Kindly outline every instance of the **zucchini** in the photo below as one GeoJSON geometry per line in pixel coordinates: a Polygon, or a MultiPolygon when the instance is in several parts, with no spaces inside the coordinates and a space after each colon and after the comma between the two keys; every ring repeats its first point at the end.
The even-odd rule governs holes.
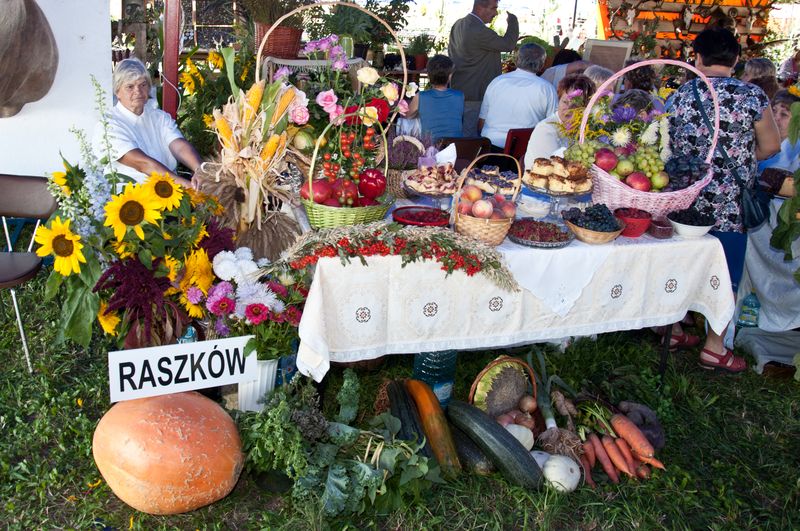
{"type": "Polygon", "coordinates": [[[454,478],[461,472],[461,467],[446,417],[439,403],[438,399],[426,382],[410,379],[405,381],[405,388],[416,405],[425,434],[443,474],[447,478],[454,478]]]}
{"type": "Polygon", "coordinates": [[[425,437],[416,407],[401,381],[389,381],[387,388],[391,414],[401,421],[401,427],[397,437],[403,440],[420,442],[424,440],[424,444],[420,450],[421,455],[434,459],[433,453],[429,442],[425,437]]]}
{"type": "Polygon", "coordinates": [[[447,414],[452,424],[463,431],[468,437],[482,449],[495,466],[507,480],[519,486],[531,488],[538,488],[542,482],[542,470],[527,450],[504,428],[484,412],[473,406],[461,401],[451,400],[447,410],[447,414]]]}
{"type": "Polygon", "coordinates": [[[450,426],[457,453],[460,461],[463,467],[476,475],[487,476],[494,472],[495,468],[492,463],[483,452],[463,431],[451,424],[450,426]]]}

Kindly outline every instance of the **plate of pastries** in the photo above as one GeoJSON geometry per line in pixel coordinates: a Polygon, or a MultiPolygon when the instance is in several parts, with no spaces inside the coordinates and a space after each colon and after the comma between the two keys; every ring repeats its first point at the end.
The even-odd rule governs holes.
{"type": "Polygon", "coordinates": [[[519,179],[517,172],[511,171],[507,171],[501,172],[497,166],[485,166],[479,169],[472,169],[465,180],[465,185],[473,185],[485,192],[491,194],[513,195],[515,182],[519,179]]]}
{"type": "Polygon", "coordinates": [[[559,156],[552,156],[548,158],[537,158],[531,168],[527,169],[523,177],[523,183],[532,190],[552,195],[585,193],[592,190],[592,181],[585,166],[575,161],[568,161],[559,156]]]}
{"type": "Polygon", "coordinates": [[[448,163],[447,164],[435,166],[423,166],[416,170],[412,170],[405,173],[405,178],[404,183],[407,190],[420,195],[437,196],[442,196],[451,195],[455,192],[459,175],[454,169],[452,164],[448,163]]]}

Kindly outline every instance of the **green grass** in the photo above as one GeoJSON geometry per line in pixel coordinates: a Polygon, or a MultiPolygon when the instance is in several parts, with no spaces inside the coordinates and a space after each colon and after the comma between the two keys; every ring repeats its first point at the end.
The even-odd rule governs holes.
{"type": "MultiPolygon", "coordinates": [[[[117,499],[101,479],[91,457],[92,433],[97,422],[109,406],[106,355],[109,345],[97,337],[90,349],[53,345],[58,304],[43,303],[44,273],[19,291],[36,370],[34,376],[27,373],[8,292],[0,297],[0,350],[4,362],[0,377],[0,524],[11,529],[93,528],[138,529],[304,529],[341,528],[415,529],[698,529],[800,529],[800,386],[795,381],[763,377],[751,372],[736,376],[710,374],[698,368],[696,352],[671,356],[663,390],[659,388],[655,335],[645,331],[602,335],[597,342],[580,341],[562,354],[547,348],[547,367],[575,386],[615,402],[624,399],[642,401],[656,408],[667,432],[667,447],[659,454],[668,469],[644,483],[601,484],[596,492],[585,487],[568,496],[546,489],[532,493],[508,485],[500,478],[467,477],[433,490],[424,502],[389,515],[367,514],[326,523],[308,507],[293,507],[289,500],[269,492],[261,479],[244,473],[230,497],[186,515],[159,517],[138,513],[117,499]]],[[[409,375],[413,364],[410,356],[391,356],[380,370],[361,374],[363,415],[371,415],[375,393],[384,378],[409,375]]],[[[465,399],[474,376],[490,359],[506,351],[462,353],[458,366],[455,396],[465,399]]],[[[341,370],[333,370],[323,398],[329,404],[341,378],[341,370]]],[[[511,352],[524,355],[525,348],[511,352]]]]}

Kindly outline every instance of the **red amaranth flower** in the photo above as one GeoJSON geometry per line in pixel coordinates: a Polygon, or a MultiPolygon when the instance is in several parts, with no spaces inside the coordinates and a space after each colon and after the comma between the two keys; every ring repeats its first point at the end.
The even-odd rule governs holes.
{"type": "Polygon", "coordinates": [[[203,237],[199,243],[199,247],[205,249],[208,255],[209,259],[213,261],[214,257],[221,251],[235,251],[234,236],[234,230],[230,228],[225,228],[220,225],[218,221],[212,219],[207,222],[206,227],[208,235],[203,237]]]}

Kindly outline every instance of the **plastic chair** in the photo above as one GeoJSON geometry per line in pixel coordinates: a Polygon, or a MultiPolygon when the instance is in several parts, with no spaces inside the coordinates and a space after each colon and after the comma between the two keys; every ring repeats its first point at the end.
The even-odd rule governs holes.
{"type": "Polygon", "coordinates": [[[511,129],[508,131],[504,148],[504,153],[512,156],[517,159],[522,166],[530,137],[533,131],[533,128],[521,128],[519,129],[511,129]]]}
{"type": "Polygon", "coordinates": [[[442,137],[437,143],[437,148],[441,149],[450,144],[455,144],[456,148],[457,158],[453,168],[458,172],[460,172],[465,168],[476,158],[481,154],[490,153],[492,148],[491,142],[488,138],[482,137],[442,137]]]}
{"type": "Polygon", "coordinates": [[[33,373],[29,350],[17,299],[15,288],[35,277],[42,265],[42,259],[32,252],[36,231],[42,219],[47,219],[56,209],[56,201],[47,189],[47,180],[43,178],[0,174],[0,188],[3,192],[0,196],[0,215],[2,219],[8,251],[0,253],[0,289],[9,289],[13,303],[28,370],[33,373]],[[26,252],[15,252],[13,249],[6,216],[36,219],[35,227],[26,252]]]}

